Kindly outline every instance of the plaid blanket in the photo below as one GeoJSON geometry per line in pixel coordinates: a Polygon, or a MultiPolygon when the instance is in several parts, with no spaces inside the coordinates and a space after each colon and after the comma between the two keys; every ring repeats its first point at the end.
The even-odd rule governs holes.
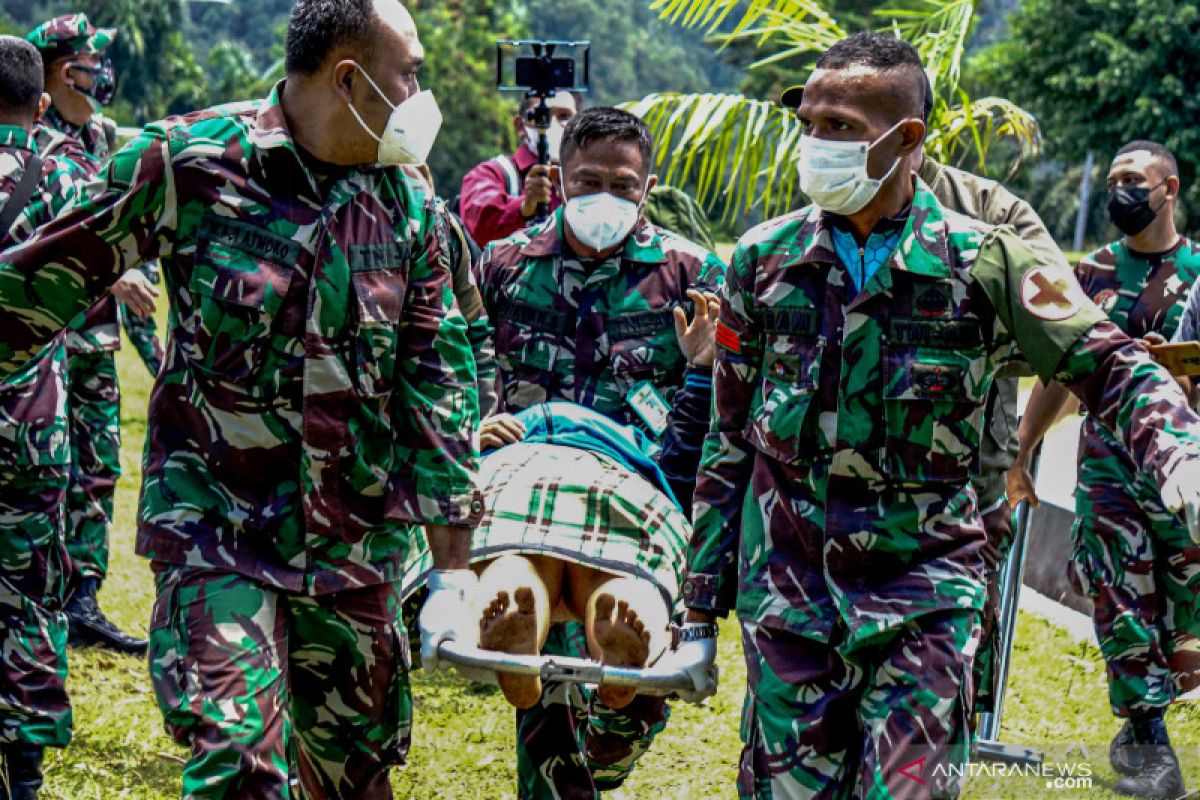
{"type": "MultiPolygon", "coordinates": [[[[657,587],[670,607],[679,611],[680,587],[692,527],[672,501],[643,477],[602,454],[562,445],[519,443],[491,452],[480,461],[480,478],[486,506],[483,519],[473,535],[471,563],[516,553],[550,555],[603,571],[649,580],[657,587]]],[[[406,571],[405,592],[415,589],[432,563],[424,545],[406,571]]]]}

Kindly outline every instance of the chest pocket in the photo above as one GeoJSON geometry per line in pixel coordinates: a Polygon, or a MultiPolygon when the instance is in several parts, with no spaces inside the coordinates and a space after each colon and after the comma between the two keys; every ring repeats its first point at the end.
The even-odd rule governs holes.
{"type": "Polygon", "coordinates": [[[188,332],[191,339],[189,356],[193,366],[202,373],[229,382],[255,382],[270,356],[272,325],[286,298],[300,252],[299,243],[248,223],[207,215],[200,222],[198,249],[189,282],[189,291],[194,299],[194,310],[188,332]]]}
{"type": "Polygon", "coordinates": [[[880,463],[883,472],[899,483],[963,482],[974,467],[979,445],[984,405],[990,381],[981,329],[973,318],[935,320],[896,317],[889,320],[889,337],[884,352],[886,379],[883,394],[885,440],[880,463]]]}
{"type": "Polygon", "coordinates": [[[557,374],[565,364],[566,357],[563,344],[572,327],[572,321],[566,313],[557,310],[544,308],[505,297],[500,299],[496,313],[496,358],[502,371],[505,388],[505,400],[508,410],[515,411],[558,397],[563,390],[562,381],[557,374]]]}
{"type": "Polygon", "coordinates": [[[635,384],[648,380],[663,392],[671,382],[670,377],[679,374],[683,365],[683,358],[674,331],[673,308],[609,316],[606,325],[606,331],[609,342],[609,358],[616,385],[622,401],[635,384]]]}
{"type": "Polygon", "coordinates": [[[760,392],[754,399],[745,434],[749,442],[760,451],[784,463],[795,464],[810,458],[818,446],[816,434],[816,398],[819,386],[820,361],[825,345],[824,337],[819,336],[820,322],[819,312],[814,309],[769,308],[762,311],[763,353],[760,369],[760,392]]]}
{"type": "Polygon", "coordinates": [[[390,394],[394,385],[395,357],[398,341],[398,325],[403,312],[411,252],[411,242],[405,241],[351,245],[347,252],[355,301],[356,316],[351,343],[352,355],[351,370],[355,387],[359,394],[366,397],[382,397],[390,394]]]}

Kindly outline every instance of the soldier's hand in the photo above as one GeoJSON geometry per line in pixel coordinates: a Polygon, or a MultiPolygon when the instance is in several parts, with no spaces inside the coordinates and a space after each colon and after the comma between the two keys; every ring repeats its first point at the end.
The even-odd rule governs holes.
{"type": "Polygon", "coordinates": [[[147,277],[144,273],[137,269],[130,269],[124,273],[112,287],[111,292],[118,300],[126,305],[131,312],[140,317],[147,317],[153,315],[156,309],[156,298],[160,296],[160,291],[147,277]]]}
{"type": "Polygon", "coordinates": [[[1161,489],[1162,498],[1167,509],[1181,516],[1188,528],[1191,539],[1195,544],[1200,544],[1200,460],[1192,459],[1179,464],[1161,489]]]}
{"type": "Polygon", "coordinates": [[[1006,492],[1009,503],[1014,508],[1023,500],[1027,500],[1032,508],[1037,508],[1040,502],[1036,492],[1033,477],[1029,471],[1026,458],[1022,456],[1018,456],[1013,465],[1006,473],[1006,492]]]}
{"type": "Polygon", "coordinates": [[[427,582],[429,593],[420,613],[418,623],[420,632],[422,668],[432,671],[440,667],[448,669],[450,665],[439,661],[438,648],[445,641],[456,641],[473,646],[477,645],[479,628],[475,599],[478,583],[476,574],[470,569],[434,570],[430,572],[427,582]]]}
{"type": "Polygon", "coordinates": [[[526,430],[524,425],[517,418],[510,414],[497,414],[482,420],[480,428],[480,451],[518,442],[524,438],[526,430]]]}
{"type": "Polygon", "coordinates": [[[715,623],[687,622],[678,629],[678,641],[673,651],[664,658],[664,666],[669,666],[687,675],[692,680],[692,689],[678,693],[686,702],[698,703],[716,693],[718,682],[718,672],[716,664],[717,644],[717,627],[715,623]]]}
{"type": "Polygon", "coordinates": [[[681,307],[674,308],[674,322],[676,335],[682,352],[689,364],[702,367],[711,367],[715,357],[715,344],[716,324],[720,308],[720,301],[718,295],[711,293],[705,293],[695,290],[688,290],[687,295],[694,302],[695,312],[692,322],[688,324],[686,311],[681,307]]]}
{"type": "Polygon", "coordinates": [[[520,215],[527,218],[534,216],[539,204],[550,204],[552,195],[552,186],[549,166],[539,164],[532,167],[526,177],[524,185],[524,192],[520,215]]]}

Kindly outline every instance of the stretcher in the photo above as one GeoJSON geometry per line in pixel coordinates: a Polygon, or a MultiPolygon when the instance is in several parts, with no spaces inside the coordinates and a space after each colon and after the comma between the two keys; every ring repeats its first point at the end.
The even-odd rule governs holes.
{"type": "Polygon", "coordinates": [[[686,697],[691,695],[706,696],[716,687],[717,671],[715,665],[700,683],[694,681],[689,674],[670,665],[670,652],[664,654],[655,665],[644,668],[634,668],[605,665],[592,660],[554,655],[516,655],[487,650],[453,641],[440,644],[438,658],[454,665],[457,671],[466,678],[475,682],[496,685],[498,672],[516,675],[538,676],[544,681],[593,685],[635,687],[639,694],[659,696],[678,695],[686,697]]]}

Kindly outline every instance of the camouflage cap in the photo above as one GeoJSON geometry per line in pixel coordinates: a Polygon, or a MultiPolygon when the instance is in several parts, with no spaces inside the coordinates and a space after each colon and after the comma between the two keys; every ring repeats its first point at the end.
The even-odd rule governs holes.
{"type": "Polygon", "coordinates": [[[84,13],[77,14],[60,16],[46,22],[31,31],[26,37],[45,57],[47,53],[53,53],[55,58],[72,53],[99,53],[110,45],[116,37],[117,31],[113,28],[96,29],[90,22],[84,13]]]}

